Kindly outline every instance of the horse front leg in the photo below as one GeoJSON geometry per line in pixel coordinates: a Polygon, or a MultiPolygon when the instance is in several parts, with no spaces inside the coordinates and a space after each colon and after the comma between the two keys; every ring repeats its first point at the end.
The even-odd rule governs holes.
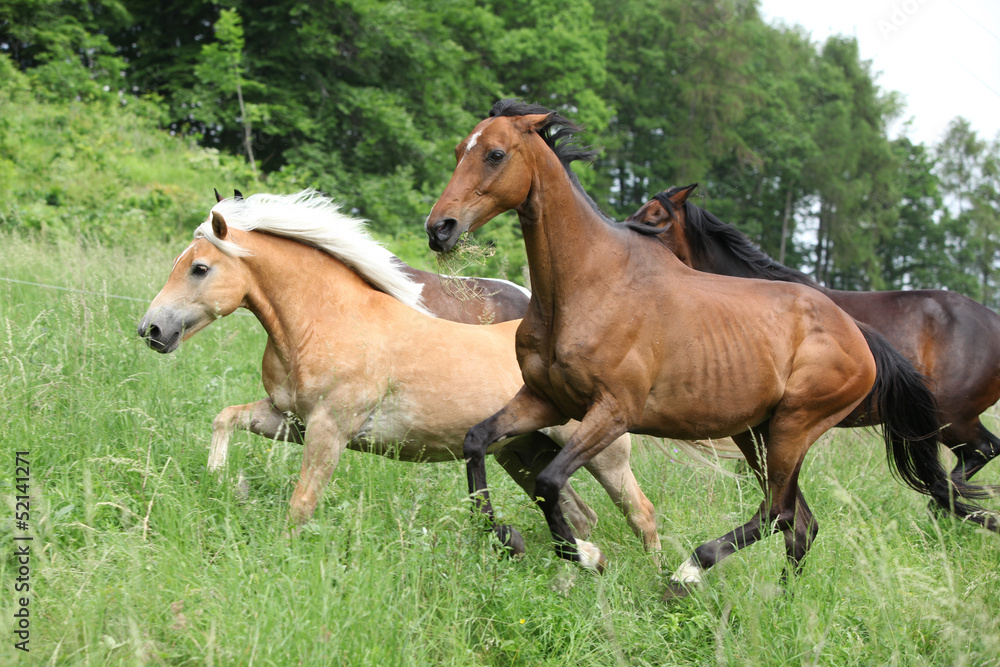
{"type": "Polygon", "coordinates": [[[614,503],[622,512],[635,535],[642,539],[644,548],[652,554],[654,564],[659,567],[659,553],[661,546],[656,521],[655,508],[642,491],[630,465],[631,439],[627,434],[619,437],[593,458],[585,466],[606,491],[614,503]]]}
{"type": "Polygon", "coordinates": [[[563,513],[559,501],[560,491],[575,471],[592,460],[627,431],[623,412],[615,402],[605,400],[595,404],[584,417],[576,431],[563,448],[536,479],[536,492],[540,497],[539,503],[544,513],[555,544],[556,553],[561,557],[579,563],[588,569],[603,572],[608,562],[595,544],[575,538],[563,513]]]}
{"type": "MultiPolygon", "coordinates": [[[[537,477],[558,453],[562,446],[543,432],[534,432],[506,441],[501,448],[494,452],[494,458],[526,493],[533,503],[536,499],[535,482],[537,477]]],[[[598,521],[597,515],[567,482],[562,491],[561,505],[577,536],[586,539],[598,521]]]]}
{"type": "Polygon", "coordinates": [[[224,408],[215,418],[212,425],[213,432],[207,466],[210,472],[216,472],[224,466],[227,460],[229,442],[233,433],[237,430],[245,430],[270,439],[299,443],[303,442],[303,433],[301,427],[276,408],[269,397],[253,403],[224,408]]]}
{"type": "Polygon", "coordinates": [[[523,540],[519,533],[509,526],[497,524],[487,488],[485,460],[487,450],[490,445],[502,439],[565,423],[567,419],[548,401],[538,395],[523,385],[516,395],[499,412],[468,430],[463,445],[463,455],[466,461],[469,490],[474,502],[474,511],[486,516],[490,529],[496,534],[502,546],[509,548],[514,556],[525,552],[523,540]]]}
{"type": "Polygon", "coordinates": [[[313,516],[324,489],[331,477],[348,442],[337,422],[329,414],[313,415],[307,424],[300,477],[291,497],[288,518],[293,525],[300,526],[306,522],[313,516]]]}

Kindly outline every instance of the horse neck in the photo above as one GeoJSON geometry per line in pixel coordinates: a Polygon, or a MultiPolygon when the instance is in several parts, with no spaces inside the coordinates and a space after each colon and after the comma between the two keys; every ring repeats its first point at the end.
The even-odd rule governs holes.
{"type": "Polygon", "coordinates": [[[828,289],[820,285],[804,273],[773,261],[773,271],[758,267],[736,256],[725,244],[719,242],[711,234],[706,234],[698,251],[691,250],[691,267],[700,271],[742,278],[750,278],[784,282],[793,282],[806,285],[824,293],[829,293],[828,289]]]}
{"type": "Polygon", "coordinates": [[[553,312],[558,301],[576,292],[582,284],[593,282],[595,274],[604,280],[613,271],[625,264],[625,248],[618,231],[601,217],[581,189],[573,183],[558,159],[550,150],[537,153],[535,177],[529,197],[517,210],[525,243],[533,300],[545,312],[553,312]],[[588,268],[596,261],[600,269],[588,268]]]}
{"type": "Polygon", "coordinates": [[[327,337],[340,335],[330,329],[342,314],[345,318],[357,312],[375,290],[341,261],[320,250],[292,240],[261,233],[250,233],[245,244],[252,254],[243,259],[251,273],[251,285],[245,298],[245,305],[259,320],[279,354],[288,359],[294,359],[293,352],[314,335],[327,337]],[[321,312],[323,332],[315,332],[314,327],[319,323],[321,312]]]}

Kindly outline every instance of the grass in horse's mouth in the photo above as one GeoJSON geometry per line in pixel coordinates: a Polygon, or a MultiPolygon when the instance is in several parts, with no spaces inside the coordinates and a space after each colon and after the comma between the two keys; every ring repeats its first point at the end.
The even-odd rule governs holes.
{"type": "Polygon", "coordinates": [[[450,275],[464,275],[464,271],[471,266],[484,266],[489,258],[495,255],[497,249],[490,243],[479,243],[470,233],[465,232],[460,237],[452,249],[446,253],[435,253],[437,262],[438,273],[450,275]]]}

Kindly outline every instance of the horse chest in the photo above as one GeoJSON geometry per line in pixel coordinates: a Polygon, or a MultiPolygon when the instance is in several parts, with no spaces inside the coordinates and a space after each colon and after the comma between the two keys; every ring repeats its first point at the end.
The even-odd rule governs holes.
{"type": "Polygon", "coordinates": [[[590,358],[586,346],[557,344],[550,339],[544,344],[518,345],[518,358],[524,382],[535,392],[548,398],[566,415],[577,419],[581,418],[596,395],[601,377],[600,373],[580,373],[579,369],[588,365],[583,362],[590,358]]]}

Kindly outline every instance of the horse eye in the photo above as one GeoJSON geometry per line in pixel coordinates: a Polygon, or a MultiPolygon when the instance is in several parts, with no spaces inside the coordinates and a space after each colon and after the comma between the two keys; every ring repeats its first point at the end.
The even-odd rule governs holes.
{"type": "Polygon", "coordinates": [[[209,271],[209,267],[204,264],[194,264],[191,268],[191,274],[196,277],[202,277],[206,275],[209,271]]]}
{"type": "Polygon", "coordinates": [[[499,149],[495,149],[490,151],[487,157],[488,161],[493,164],[497,164],[502,161],[505,156],[505,152],[499,149]]]}

